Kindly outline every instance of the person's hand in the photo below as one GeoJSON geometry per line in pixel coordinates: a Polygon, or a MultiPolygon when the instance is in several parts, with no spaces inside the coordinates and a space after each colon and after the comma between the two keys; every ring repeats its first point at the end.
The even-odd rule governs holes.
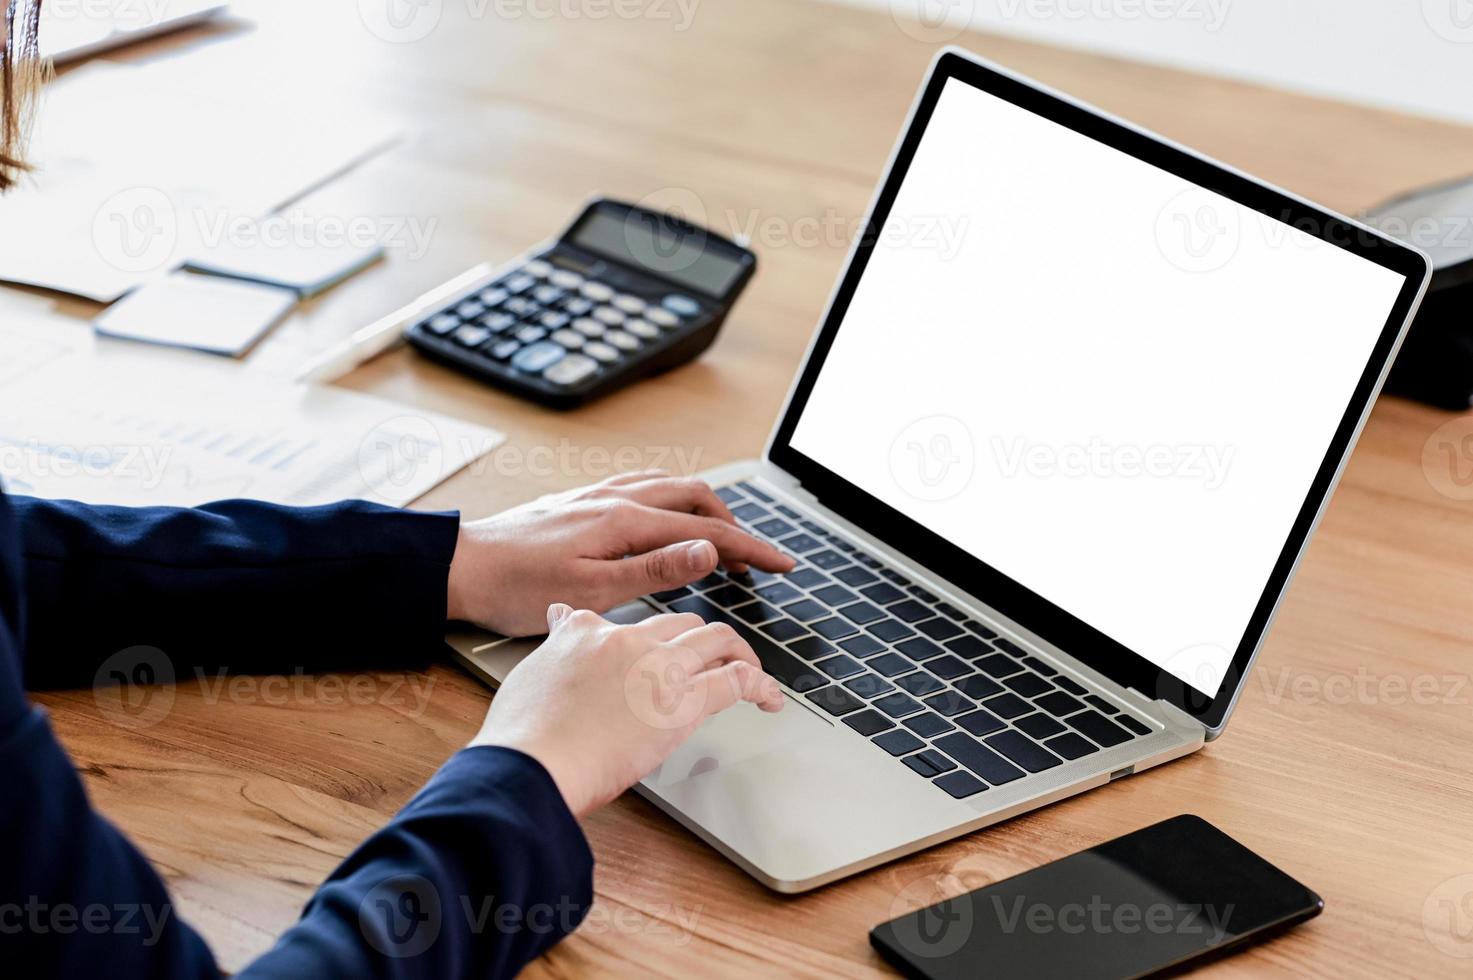
{"type": "Polygon", "coordinates": [[[505,746],[523,751],[546,767],[572,812],[581,817],[612,800],[657,767],[706,718],[743,700],[772,712],[781,710],[785,698],[775,681],[763,672],[753,650],[726,624],[705,625],[692,614],[659,615],[633,625],[614,625],[592,612],[557,603],[546,611],[549,638],[510,673],[494,697],[481,731],[470,745],[505,746]]]}
{"type": "Polygon", "coordinates": [[[705,482],[646,472],[618,476],[587,488],[545,497],[488,519],[463,525],[449,572],[447,618],[473,623],[509,636],[531,635],[543,631],[545,610],[556,601],[602,612],[643,595],[688,584],[710,574],[720,562],[733,572],[745,571],[749,565],[771,572],[789,572],[794,560],[741,530],[720,498],[705,482]]]}

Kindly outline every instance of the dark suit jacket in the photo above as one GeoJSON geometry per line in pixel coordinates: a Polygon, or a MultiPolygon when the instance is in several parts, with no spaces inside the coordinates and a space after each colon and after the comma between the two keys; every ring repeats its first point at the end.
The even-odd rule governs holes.
{"type": "MultiPolygon", "coordinates": [[[[414,665],[442,648],[447,572],[459,525],[456,515],[403,512],[355,502],[317,508],[287,508],[247,501],[227,501],[195,509],[102,507],[0,495],[0,963],[20,977],[217,977],[210,950],[177,913],[157,873],[120,832],[90,807],[82,782],[26,689],[123,686],[129,702],[172,674],[183,682],[221,669],[263,674],[414,665]]],[[[459,751],[389,824],[362,844],[324,883],[293,928],[240,975],[250,977],[495,977],[511,975],[578,925],[592,901],[592,857],[580,829],[544,768],[520,752],[483,747],[459,751]]]]}

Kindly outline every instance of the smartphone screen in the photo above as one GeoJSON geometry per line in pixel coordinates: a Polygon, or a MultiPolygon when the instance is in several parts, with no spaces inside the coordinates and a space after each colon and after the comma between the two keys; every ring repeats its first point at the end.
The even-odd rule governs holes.
{"type": "Polygon", "coordinates": [[[908,976],[936,980],[1063,976],[1110,979],[1145,976],[1241,946],[1318,915],[1324,905],[1319,896],[1197,816],[1183,815],[880,925],[871,932],[871,942],[882,955],[908,976]]]}

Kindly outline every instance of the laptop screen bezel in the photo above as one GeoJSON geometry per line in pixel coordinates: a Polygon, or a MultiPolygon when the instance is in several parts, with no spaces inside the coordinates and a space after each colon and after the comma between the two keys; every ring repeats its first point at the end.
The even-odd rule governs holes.
{"type": "Polygon", "coordinates": [[[916,563],[985,601],[992,608],[1122,686],[1174,704],[1214,732],[1221,728],[1384,374],[1430,271],[1426,258],[1417,251],[1091,109],[948,50],[935,61],[872,206],[767,449],[767,460],[795,478],[824,505],[916,563]],[[1369,358],[1217,691],[1208,697],[1148,660],[824,467],[792,446],[792,437],[872,253],[876,230],[883,228],[945,84],[954,79],[1226,197],[1277,221],[1285,222],[1404,276],[1404,284],[1369,358]]]}

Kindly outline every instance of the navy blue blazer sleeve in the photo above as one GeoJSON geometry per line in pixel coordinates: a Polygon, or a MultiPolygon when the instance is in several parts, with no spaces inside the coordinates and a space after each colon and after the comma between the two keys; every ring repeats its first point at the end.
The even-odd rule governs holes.
{"type": "MultiPolygon", "coordinates": [[[[341,622],[350,612],[329,612],[339,628],[304,624],[301,640],[386,639],[397,655],[440,631],[444,614],[444,564],[454,543],[449,522],[434,515],[400,515],[364,505],[298,511],[236,501],[194,511],[98,508],[12,499],[0,492],[0,777],[7,799],[0,809],[0,955],[29,976],[106,976],[114,979],[219,977],[212,956],[199,936],[180,919],[160,878],[127,839],[89,806],[84,787],[41,711],[26,700],[23,668],[55,683],[92,683],[95,662],[121,645],[140,642],[173,647],[181,661],[257,667],[271,662],[294,617],[316,615],[350,596],[368,625],[341,622]],[[263,600],[284,618],[273,625],[252,618],[263,600]],[[27,596],[28,573],[40,577],[38,593],[27,596]],[[200,654],[233,628],[240,634],[200,654]]],[[[590,904],[592,859],[586,841],[545,770],[525,754],[478,747],[456,754],[399,815],[355,851],[312,898],[300,922],[241,974],[252,977],[352,976],[410,978],[507,977],[578,925],[590,904]]]]}
{"type": "Polygon", "coordinates": [[[196,670],[270,673],[327,669],[422,666],[442,646],[448,571],[458,532],[458,515],[402,511],[361,502],[297,509],[248,500],[228,500],[196,508],[124,508],[12,496],[26,581],[24,675],[31,690],[92,685],[97,668],[114,653],[139,645],[157,648],[180,678],[196,670]]]}

